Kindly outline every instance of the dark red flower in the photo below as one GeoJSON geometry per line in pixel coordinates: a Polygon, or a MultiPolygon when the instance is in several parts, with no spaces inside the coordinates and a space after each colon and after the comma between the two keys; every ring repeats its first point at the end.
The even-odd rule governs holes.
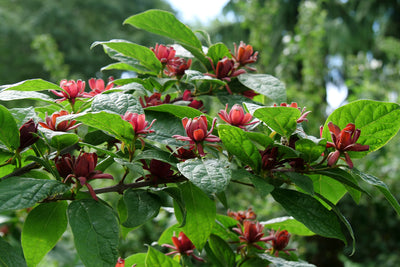
{"type": "Polygon", "coordinates": [[[273,169],[282,165],[282,163],[280,159],[279,158],[278,151],[278,147],[273,147],[271,148],[267,148],[263,151],[260,151],[261,156],[262,160],[262,164],[261,168],[264,170],[269,170],[273,169]]]}
{"type": "Polygon", "coordinates": [[[87,97],[84,92],[85,88],[85,82],[81,80],[79,80],[76,82],[73,80],[68,81],[64,79],[65,80],[61,80],[60,85],[60,87],[64,90],[60,92],[54,90],[50,90],[51,92],[60,97],[63,97],[60,99],[56,100],[56,102],[61,102],[67,100],[69,100],[73,105],[75,102],[77,97],[87,97]]]}
{"type": "Polygon", "coordinates": [[[195,152],[194,152],[193,148],[189,149],[186,149],[182,147],[178,148],[174,151],[168,146],[167,145],[167,149],[171,151],[173,156],[174,156],[181,160],[182,161],[186,161],[184,160],[195,158],[196,156],[195,152]]]}
{"type": "Polygon", "coordinates": [[[353,163],[348,155],[347,151],[369,151],[369,145],[363,145],[356,143],[360,136],[361,130],[355,128],[355,124],[351,123],[347,124],[347,126],[342,130],[336,125],[329,121],[328,126],[333,142],[327,142],[327,148],[334,147],[337,151],[331,152],[328,156],[328,166],[333,166],[338,160],[342,153],[345,157],[346,162],[350,168],[353,168],[353,163]]]}
{"type": "Polygon", "coordinates": [[[155,48],[151,47],[150,49],[154,52],[159,61],[164,65],[168,64],[171,60],[175,58],[176,51],[175,50],[173,47],[170,47],[162,45],[156,44],[155,48]]]}
{"type": "Polygon", "coordinates": [[[289,255],[289,251],[292,251],[296,249],[285,249],[287,246],[290,240],[291,235],[289,234],[287,230],[278,231],[270,230],[269,241],[271,243],[272,247],[268,249],[272,254],[273,252],[276,257],[278,256],[280,251],[282,251],[289,255]]]}
{"type": "Polygon", "coordinates": [[[255,221],[246,220],[244,221],[243,222],[243,226],[239,224],[238,223],[237,228],[233,228],[232,230],[239,234],[239,239],[242,244],[238,247],[238,251],[244,247],[248,246],[252,246],[258,249],[263,250],[265,249],[256,243],[261,242],[265,242],[271,239],[269,238],[271,237],[263,237],[264,235],[263,231],[264,227],[260,223],[255,221]]]}
{"type": "Polygon", "coordinates": [[[190,58],[187,62],[185,59],[177,57],[176,57],[174,58],[168,62],[167,66],[166,64],[167,70],[164,72],[169,76],[175,76],[180,79],[185,73],[186,70],[190,68],[192,61],[190,58]]]}
{"type": "Polygon", "coordinates": [[[207,131],[208,122],[206,116],[202,115],[191,119],[186,118],[186,117],[182,119],[182,123],[185,129],[187,136],[174,135],[173,137],[179,140],[184,141],[189,141],[191,145],[195,145],[196,146],[200,156],[205,156],[202,144],[203,141],[212,142],[218,142],[220,141],[219,137],[211,134],[214,128],[216,122],[216,118],[213,119],[212,125],[210,131],[207,131]]]}
{"type": "Polygon", "coordinates": [[[242,95],[250,99],[252,99],[256,96],[259,95],[259,94],[252,90],[247,90],[240,93],[242,94],[242,95]]]}
{"type": "Polygon", "coordinates": [[[65,132],[76,128],[81,125],[81,123],[77,124],[75,120],[68,121],[68,120],[63,121],[57,124],[56,121],[58,117],[69,115],[68,111],[62,110],[63,111],[53,113],[49,118],[46,111],[46,115],[45,122],[38,122],[40,123],[38,124],[44,128],[49,129],[55,131],[61,131],[65,132]]]}
{"type": "Polygon", "coordinates": [[[167,255],[171,255],[175,254],[191,256],[195,259],[202,262],[204,261],[203,259],[195,255],[194,252],[195,247],[194,245],[188,237],[182,232],[180,232],[178,237],[175,236],[175,231],[172,237],[173,246],[169,244],[164,244],[161,246],[169,248],[175,250],[166,254],[167,255]]]}
{"type": "Polygon", "coordinates": [[[37,135],[37,131],[38,125],[32,120],[34,119],[30,119],[19,128],[20,138],[20,144],[18,150],[19,151],[21,151],[25,148],[35,143],[39,138],[37,135]]]}
{"type": "MultiPolygon", "coordinates": [[[[308,121],[308,119],[306,118],[311,111],[304,111],[306,110],[305,106],[303,109],[299,108],[297,103],[296,102],[292,102],[290,105],[286,103],[281,103],[280,106],[286,107],[290,107],[297,108],[301,113],[301,114],[298,120],[297,118],[297,123],[300,123],[304,121],[308,121]]],[[[278,106],[276,105],[278,104],[274,104],[274,107],[278,106]]]]}
{"type": "MultiPolygon", "coordinates": [[[[238,48],[235,42],[234,45],[234,54],[232,54],[233,57],[240,67],[241,66],[245,66],[245,65],[253,63],[257,61],[257,57],[258,53],[253,51],[253,47],[250,45],[246,45],[242,40],[238,48]]],[[[255,70],[254,68],[246,67],[251,70],[255,70]]]]}
{"type": "Polygon", "coordinates": [[[196,109],[201,110],[204,108],[203,102],[200,100],[195,100],[192,96],[192,92],[188,89],[184,91],[182,98],[182,100],[186,101],[190,101],[190,104],[189,102],[188,106],[196,109]]]}
{"type": "Polygon", "coordinates": [[[110,89],[114,87],[114,82],[113,84],[114,78],[112,77],[110,77],[108,81],[107,86],[105,86],[105,83],[103,79],[98,79],[92,78],[88,81],[91,92],[87,93],[84,93],[85,97],[92,97],[105,91],[110,89]]]}
{"type": "Polygon", "coordinates": [[[61,177],[65,178],[64,183],[72,182],[74,183],[79,181],[79,185],[87,187],[92,197],[96,200],[98,199],[92,187],[89,183],[91,180],[98,179],[114,179],[110,174],[105,174],[98,170],[94,170],[97,164],[97,154],[93,153],[82,153],[77,157],[69,155],[71,154],[66,154],[60,157],[55,157],[55,164],[58,171],[61,177]],[[74,177],[75,181],[71,181],[74,177]]]}
{"type": "Polygon", "coordinates": [[[248,220],[254,220],[256,219],[256,215],[252,208],[249,208],[249,209],[245,211],[241,211],[235,212],[228,210],[227,214],[228,216],[233,218],[237,220],[241,224],[243,224],[243,221],[248,220]]]}
{"type": "Polygon", "coordinates": [[[257,123],[257,121],[251,122],[250,122],[252,119],[252,115],[249,113],[245,113],[242,106],[238,104],[233,105],[233,106],[228,114],[228,111],[227,113],[228,105],[227,103],[226,106],[225,110],[220,110],[218,113],[221,119],[230,124],[246,130],[246,126],[251,125],[257,123]]]}
{"type": "Polygon", "coordinates": [[[121,119],[128,121],[133,127],[133,129],[135,133],[135,135],[152,133],[155,130],[150,130],[151,127],[155,121],[155,119],[151,122],[149,126],[147,125],[149,124],[145,119],[145,114],[142,114],[132,113],[128,111],[122,116],[121,114],[121,119]]]}
{"type": "Polygon", "coordinates": [[[156,159],[151,159],[149,166],[145,160],[141,160],[141,161],[143,165],[143,169],[147,170],[151,174],[148,174],[144,177],[137,179],[137,181],[141,180],[145,180],[152,181],[156,183],[158,183],[161,179],[161,181],[171,179],[176,177],[173,170],[172,171],[171,166],[170,164],[156,159]]]}
{"type": "Polygon", "coordinates": [[[161,100],[161,94],[156,92],[157,93],[154,93],[150,96],[145,96],[142,98],[141,96],[139,99],[140,102],[142,107],[144,108],[152,106],[157,106],[163,104],[170,103],[170,95],[166,95],[165,99],[163,100],[161,100]]]}
{"type": "MultiPolygon", "coordinates": [[[[237,67],[234,60],[227,57],[225,57],[219,61],[218,62],[216,68],[214,65],[212,60],[210,58],[209,60],[213,69],[214,73],[214,74],[210,73],[206,73],[206,75],[225,81],[230,82],[232,77],[234,77],[247,72],[243,69],[237,69],[237,67]]],[[[231,94],[232,94],[232,92],[229,87],[230,86],[226,86],[227,91],[231,94]]]]}

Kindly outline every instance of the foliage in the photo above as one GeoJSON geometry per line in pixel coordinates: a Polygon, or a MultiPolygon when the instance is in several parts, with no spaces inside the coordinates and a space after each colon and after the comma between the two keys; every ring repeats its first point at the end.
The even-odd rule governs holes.
{"type": "Polygon", "coordinates": [[[369,194],[363,187],[367,185],[377,188],[400,216],[400,205],[385,183],[376,177],[355,168],[352,159],[364,157],[386,145],[397,133],[400,127],[400,106],[395,103],[365,100],[351,102],[330,114],[318,136],[308,135],[302,126],[307,124],[309,111],[298,107],[297,103],[286,104],[285,84],[271,75],[256,73],[248,64],[257,61],[257,54],[252,47],[241,42],[232,53],[224,43],[209,44],[206,48],[192,30],[166,11],[149,10],[127,18],[124,23],[176,41],[173,46],[156,45],[151,48],[120,39],[95,42],[92,47],[102,46],[106,54],[117,61],[106,66],[103,70],[136,71],[137,77],[108,81],[92,79],[88,81],[91,91],[87,92],[83,80],[61,80],[60,86],[40,79],[34,79],[0,87],[0,100],[36,99],[45,105],[26,108],[8,108],[0,106],[1,151],[0,212],[5,213],[27,209],[21,240],[24,258],[8,243],[1,238],[0,257],[7,267],[21,261],[28,266],[36,266],[62,235],[68,224],[72,231],[76,250],[84,266],[123,266],[125,260],[119,259],[118,242],[123,235],[138,228],[164,210],[172,211],[177,223],[164,230],[157,245],[149,245],[147,254],[138,253],[126,258],[125,264],[140,266],[192,266],[195,259],[199,265],[232,266],[254,266],[271,263],[277,266],[312,266],[287,247],[292,233],[307,236],[314,234],[340,240],[354,253],[355,241],[352,227],[336,205],[347,192],[357,203],[361,194],[369,194]],[[228,216],[217,213],[217,206],[227,207],[226,188],[233,184],[257,189],[260,199],[270,195],[290,217],[277,218],[264,224],[270,228],[268,236],[253,210],[227,212],[228,216]],[[173,250],[164,255],[159,245],[173,250]],[[47,229],[46,234],[38,235],[37,229],[47,229]],[[57,100],[42,92],[49,90],[57,100]],[[32,244],[31,240],[37,240],[38,245],[32,244]]]}

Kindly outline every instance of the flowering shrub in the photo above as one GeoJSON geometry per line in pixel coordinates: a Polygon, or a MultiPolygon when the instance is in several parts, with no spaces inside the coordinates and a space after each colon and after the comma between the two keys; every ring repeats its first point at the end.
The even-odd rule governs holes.
{"type": "Polygon", "coordinates": [[[69,225],[73,233],[76,250],[85,266],[190,266],[194,263],[206,266],[266,266],[271,263],[277,266],[314,266],[300,260],[290,241],[290,236],[314,234],[341,240],[354,251],[355,242],[352,228],[335,204],[348,192],[356,201],[365,191],[360,184],[370,184],[379,189],[399,215],[400,206],[385,184],[376,177],[358,170],[353,161],[381,148],[396,135],[400,127],[400,106],[395,103],[360,100],[342,106],[329,115],[318,137],[307,134],[302,127],[308,120],[309,111],[294,102],[288,106],[284,84],[272,75],[256,73],[251,64],[257,61],[258,54],[251,45],[240,42],[231,52],[223,42],[203,47],[201,40],[169,12],[150,10],[128,18],[125,23],[140,29],[174,39],[175,45],[156,44],[154,49],[123,40],[96,42],[92,46],[102,46],[107,54],[117,62],[104,67],[103,71],[114,69],[137,73],[131,78],[109,80],[108,84],[96,78],[88,81],[90,91],[85,93],[85,81],[62,80],[59,85],[39,79],[28,80],[0,87],[0,100],[36,99],[38,106],[26,108],[7,108],[0,105],[0,214],[25,209],[29,211],[22,230],[21,241],[24,258],[4,240],[0,238],[0,259],[8,266],[36,266],[55,245],[69,225]],[[136,228],[155,217],[161,209],[173,210],[177,223],[164,231],[156,246],[149,246],[146,255],[135,254],[125,259],[119,258],[118,246],[121,228],[136,228]],[[258,222],[254,211],[227,211],[227,215],[217,214],[216,204],[227,206],[225,192],[231,182],[255,189],[261,198],[271,195],[289,216],[265,222],[258,222]],[[112,193],[119,193],[119,201],[109,201],[112,193]],[[173,250],[162,253],[162,246],[173,250]],[[187,50],[183,56],[177,52],[187,50]],[[49,90],[54,94],[42,93],[49,90]]]}

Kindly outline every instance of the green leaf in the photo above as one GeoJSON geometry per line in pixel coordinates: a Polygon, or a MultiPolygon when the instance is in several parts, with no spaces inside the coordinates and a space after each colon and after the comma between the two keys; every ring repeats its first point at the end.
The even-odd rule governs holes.
{"type": "Polygon", "coordinates": [[[210,235],[209,239],[208,244],[211,250],[218,260],[218,266],[224,266],[228,267],[235,266],[235,255],[230,246],[223,239],[216,235],[210,235]]]}
{"type": "Polygon", "coordinates": [[[100,44],[108,47],[116,51],[125,56],[133,58],[139,61],[142,66],[153,72],[157,75],[162,69],[162,64],[157,58],[155,54],[152,50],[147,47],[143,46],[123,40],[112,40],[105,42],[96,42],[92,44],[92,47],[96,46],[100,44]]]}
{"type": "Polygon", "coordinates": [[[322,236],[340,239],[341,240],[346,243],[346,239],[341,231],[341,227],[338,219],[335,213],[327,209],[316,199],[308,195],[292,190],[277,188],[271,193],[275,201],[279,202],[286,211],[297,220],[301,222],[313,232],[322,236]]]}
{"type": "Polygon", "coordinates": [[[236,227],[238,223],[238,221],[228,216],[217,214],[216,220],[214,226],[212,230],[212,234],[220,237],[225,240],[238,241],[239,241],[238,235],[231,231],[231,227],[236,227]]]}
{"type": "Polygon", "coordinates": [[[250,166],[255,172],[259,172],[261,165],[261,156],[257,148],[248,137],[245,132],[241,129],[237,127],[229,125],[219,125],[218,130],[219,136],[229,153],[234,155],[245,164],[250,166]]]}
{"type": "Polygon", "coordinates": [[[238,76],[238,80],[244,85],[249,88],[267,97],[277,104],[279,104],[286,101],[286,92],[285,85],[278,79],[270,75],[266,74],[246,74],[246,73],[238,76]]]}
{"type": "Polygon", "coordinates": [[[75,246],[80,257],[85,266],[105,266],[114,267],[118,257],[119,229],[119,224],[112,209],[101,202],[90,199],[82,199],[71,202],[68,208],[68,219],[73,233],[75,246]]]}
{"type": "Polygon", "coordinates": [[[28,91],[38,91],[54,89],[55,90],[61,90],[61,88],[57,85],[47,81],[40,79],[29,79],[31,80],[27,80],[19,82],[14,84],[8,85],[3,86],[3,90],[28,91]]]}
{"type": "Polygon", "coordinates": [[[248,176],[256,189],[260,194],[263,197],[265,197],[273,191],[275,187],[269,183],[268,182],[265,178],[264,180],[262,177],[250,173],[246,176],[248,176]]]}
{"type": "Polygon", "coordinates": [[[258,256],[259,257],[265,260],[267,260],[274,264],[275,267],[317,267],[314,265],[309,263],[296,261],[287,261],[287,260],[264,253],[265,254],[257,254],[258,256]]]}
{"type": "Polygon", "coordinates": [[[297,120],[300,116],[300,112],[298,109],[290,107],[266,107],[264,108],[260,108],[254,111],[254,117],[255,117],[266,123],[271,129],[275,131],[282,136],[289,138],[292,133],[296,130],[297,124],[297,120]]]}
{"type": "Polygon", "coordinates": [[[67,192],[70,188],[65,184],[58,181],[52,180],[46,180],[30,178],[15,177],[11,177],[0,182],[0,212],[10,210],[16,210],[31,207],[37,202],[44,200],[48,197],[67,192]]]}
{"type": "Polygon", "coordinates": [[[384,145],[397,134],[400,128],[400,105],[395,103],[381,102],[370,100],[361,100],[352,102],[337,109],[328,117],[324,126],[323,137],[330,141],[332,140],[327,125],[330,121],[341,129],[345,128],[348,123],[354,123],[357,129],[361,129],[361,134],[357,142],[358,144],[369,145],[370,149],[364,152],[355,152],[349,151],[350,157],[362,157],[371,152],[377,150],[384,145]]]}
{"type": "Polygon", "coordinates": [[[22,254],[18,250],[13,247],[2,238],[0,236],[0,267],[25,267],[27,266],[24,258],[22,254]]]}
{"type": "Polygon", "coordinates": [[[161,252],[149,246],[149,247],[145,261],[145,266],[148,267],[179,267],[181,266],[178,262],[167,256],[161,252]]]}
{"type": "Polygon", "coordinates": [[[217,66],[218,61],[225,57],[231,58],[232,57],[230,51],[225,44],[221,43],[217,43],[209,47],[207,54],[207,56],[211,58],[215,67],[217,66]]]}
{"type": "Polygon", "coordinates": [[[352,170],[351,168],[351,173],[362,179],[364,181],[376,187],[385,197],[391,205],[394,208],[398,215],[400,215],[400,205],[396,198],[393,195],[389,190],[386,184],[383,182],[378,178],[370,174],[363,173],[358,170],[354,168],[352,170]]]}
{"type": "Polygon", "coordinates": [[[318,193],[322,195],[330,201],[335,204],[337,204],[342,197],[347,193],[346,187],[343,184],[336,180],[328,176],[322,175],[311,175],[309,176],[313,181],[314,192],[318,193]]]}
{"type": "Polygon", "coordinates": [[[137,265],[134,267],[145,267],[145,261],[147,254],[145,253],[137,253],[133,255],[132,255],[125,259],[125,266],[129,267],[135,264],[137,265]]]}
{"type": "Polygon", "coordinates": [[[315,235],[315,233],[310,230],[300,222],[294,219],[293,217],[289,216],[284,216],[286,217],[281,217],[272,219],[267,221],[259,222],[267,228],[270,228],[276,230],[286,230],[290,233],[296,235],[304,236],[308,236],[315,235]]]}
{"type": "Polygon", "coordinates": [[[46,102],[50,103],[54,103],[54,99],[47,95],[43,93],[34,92],[34,91],[29,92],[25,91],[18,91],[8,90],[6,91],[1,91],[0,94],[0,100],[5,101],[9,101],[25,99],[29,99],[46,102]]]}
{"type": "Polygon", "coordinates": [[[47,139],[49,139],[50,146],[56,148],[58,152],[62,149],[77,143],[79,140],[79,136],[73,133],[70,133],[58,131],[53,131],[48,129],[42,128],[39,130],[44,133],[47,139]]]}
{"type": "Polygon", "coordinates": [[[18,148],[20,144],[19,135],[19,130],[15,121],[12,115],[8,109],[1,105],[0,106],[0,141],[5,145],[11,150],[14,150],[18,148]]]}
{"type": "Polygon", "coordinates": [[[344,185],[346,185],[355,189],[361,192],[368,194],[368,193],[359,186],[356,179],[348,172],[340,168],[329,168],[331,169],[322,170],[318,170],[314,172],[314,173],[328,176],[338,181],[344,185]]]}
{"type": "MultiPolygon", "coordinates": [[[[185,71],[184,80],[190,83],[193,83],[198,81],[209,82],[218,85],[225,85],[226,83],[226,82],[212,77],[204,74],[204,73],[199,71],[193,70],[187,70],[185,71]]],[[[229,97],[237,97],[235,96],[229,95],[231,96],[229,97]]]]}
{"type": "Polygon", "coordinates": [[[133,96],[128,94],[124,94],[117,92],[119,93],[102,94],[96,95],[93,100],[91,107],[93,112],[102,111],[124,115],[128,111],[134,113],[143,114],[144,112],[139,101],[133,96]]]}
{"type": "Polygon", "coordinates": [[[132,16],[128,18],[124,21],[124,24],[129,24],[137,28],[145,30],[149,32],[153,33],[170,38],[176,41],[180,44],[187,50],[190,52],[205,65],[208,67],[209,63],[202,50],[202,46],[200,40],[196,36],[191,29],[179,21],[173,14],[166,11],[158,10],[148,10],[146,11],[132,16]]]}
{"type": "Polygon", "coordinates": [[[179,225],[180,224],[176,224],[174,225],[173,225],[164,230],[157,242],[160,246],[164,244],[169,244],[173,245],[172,238],[173,235],[178,236],[179,234],[182,230],[179,225]]]}
{"type": "Polygon", "coordinates": [[[315,194],[314,193],[314,189],[313,182],[308,176],[295,172],[288,172],[283,175],[285,175],[297,186],[303,190],[307,193],[311,195],[315,194]]]}
{"type": "Polygon", "coordinates": [[[154,111],[170,113],[180,119],[182,119],[186,117],[188,118],[192,118],[197,117],[201,115],[205,115],[208,118],[209,122],[213,122],[211,118],[200,111],[196,109],[187,106],[183,106],[168,104],[163,104],[156,106],[148,107],[144,110],[149,111],[154,111]]]}
{"type": "Polygon", "coordinates": [[[180,163],[177,166],[179,171],[195,185],[201,189],[207,194],[219,193],[225,190],[230,181],[231,177],[231,170],[227,161],[216,159],[190,159],[180,163]]]}
{"type": "Polygon", "coordinates": [[[306,139],[300,139],[296,141],[295,146],[297,151],[301,152],[300,157],[304,159],[307,162],[312,162],[317,160],[322,154],[325,150],[326,146],[326,139],[322,139],[316,140],[317,142],[312,141],[314,140],[306,139]]]}
{"type": "Polygon", "coordinates": [[[33,118],[34,120],[39,117],[37,117],[34,107],[29,107],[25,108],[15,108],[9,109],[9,110],[17,124],[17,128],[21,126],[30,119],[33,118]]]}
{"type": "MultiPolygon", "coordinates": [[[[186,224],[182,228],[183,232],[185,233],[195,246],[199,250],[201,250],[205,244],[212,230],[213,226],[215,222],[216,214],[216,207],[214,202],[210,200],[206,194],[200,189],[194,185],[190,182],[186,182],[179,185],[185,203],[186,209],[186,224]]],[[[181,222],[183,218],[178,216],[176,212],[177,221],[181,222]]]]}
{"type": "Polygon", "coordinates": [[[132,125],[128,122],[122,119],[120,115],[101,111],[102,112],[89,113],[85,113],[62,116],[57,119],[57,123],[61,122],[61,121],[74,119],[94,128],[105,131],[120,140],[129,143],[131,143],[134,138],[134,131],[132,125]]]}
{"type": "Polygon", "coordinates": [[[136,190],[129,189],[124,192],[124,200],[128,213],[128,217],[122,225],[126,227],[131,228],[139,226],[157,215],[161,206],[160,200],[158,196],[145,190],[140,189],[136,190]]]}
{"type": "Polygon", "coordinates": [[[25,257],[28,266],[36,266],[42,259],[56,244],[67,228],[67,219],[66,212],[68,205],[64,200],[59,202],[45,203],[39,205],[29,212],[24,224],[21,237],[21,242],[25,257]]]}

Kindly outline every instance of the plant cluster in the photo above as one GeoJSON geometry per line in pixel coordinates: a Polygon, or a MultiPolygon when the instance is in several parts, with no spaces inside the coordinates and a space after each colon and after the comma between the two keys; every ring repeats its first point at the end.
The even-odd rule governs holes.
{"type": "Polygon", "coordinates": [[[0,100],[7,101],[33,99],[46,104],[23,108],[8,108],[0,105],[0,213],[7,214],[22,209],[29,209],[22,231],[21,240],[24,258],[4,240],[0,239],[0,258],[11,266],[36,266],[56,244],[69,225],[73,233],[76,250],[85,266],[192,266],[192,258],[209,266],[258,266],[272,264],[279,266],[314,266],[300,260],[293,249],[286,249],[291,235],[316,235],[342,240],[354,252],[355,242],[352,228],[335,204],[348,192],[357,203],[363,193],[368,194],[360,185],[365,182],[379,189],[399,215],[400,206],[385,184],[376,177],[356,169],[352,159],[362,157],[384,146],[400,129],[400,106],[395,103],[361,100],[347,104],[330,114],[317,137],[307,134],[303,128],[310,112],[295,103],[288,104],[284,84],[271,75],[259,74],[249,65],[257,60],[258,54],[251,46],[242,42],[231,51],[222,43],[212,44],[205,32],[195,33],[169,13],[158,10],[150,10],[128,18],[124,23],[175,40],[175,45],[158,44],[151,48],[123,40],[96,42],[92,46],[101,46],[116,63],[104,67],[102,71],[117,70],[131,74],[130,78],[110,79],[107,84],[101,79],[89,79],[90,92],[85,91],[86,81],[63,80],[57,85],[38,78],[0,87],[0,100]],[[157,215],[161,209],[172,210],[177,223],[165,230],[157,244],[173,250],[164,255],[157,246],[148,246],[148,253],[137,253],[124,260],[119,258],[118,245],[122,232],[134,230],[157,215]],[[226,191],[230,183],[240,184],[244,188],[255,189],[262,199],[269,195],[290,215],[260,224],[252,210],[217,214],[217,204],[229,208],[226,191]],[[268,236],[264,232],[264,227],[270,228],[268,236]],[[118,201],[110,201],[110,196],[117,197],[118,201]],[[197,37],[202,35],[206,46],[197,37]]]}

